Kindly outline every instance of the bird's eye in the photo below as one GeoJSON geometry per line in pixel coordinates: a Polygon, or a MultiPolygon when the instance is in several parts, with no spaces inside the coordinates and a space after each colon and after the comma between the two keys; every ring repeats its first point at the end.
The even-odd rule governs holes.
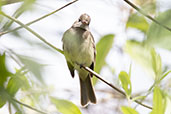
{"type": "Polygon", "coordinates": [[[78,21],[80,22],[81,21],[80,17],[78,21]]]}

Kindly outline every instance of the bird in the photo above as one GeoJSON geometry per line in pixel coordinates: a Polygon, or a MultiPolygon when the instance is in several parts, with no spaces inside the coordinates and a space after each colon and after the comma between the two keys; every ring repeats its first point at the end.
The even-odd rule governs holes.
{"type": "Polygon", "coordinates": [[[76,20],[73,24],[68,30],[64,32],[62,39],[63,45],[63,50],[64,54],[67,64],[69,70],[72,77],[74,78],[75,74],[74,72],[75,70],[78,72],[80,84],[80,91],[81,105],[83,106],[87,106],[89,103],[90,102],[94,104],[96,103],[96,96],[94,90],[94,89],[91,78],[93,77],[93,74],[92,74],[80,67],[83,66],[88,67],[93,70],[94,70],[96,57],[96,50],[94,38],[89,29],[89,25],[91,20],[90,16],[87,14],[85,13],[81,15],[78,20],[76,20]]]}

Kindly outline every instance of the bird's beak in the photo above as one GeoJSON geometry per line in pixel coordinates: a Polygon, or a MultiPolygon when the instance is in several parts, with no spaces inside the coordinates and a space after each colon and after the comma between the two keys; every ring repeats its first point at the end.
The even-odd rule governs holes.
{"type": "Polygon", "coordinates": [[[88,21],[84,20],[81,22],[86,25],[88,24],[88,21]]]}

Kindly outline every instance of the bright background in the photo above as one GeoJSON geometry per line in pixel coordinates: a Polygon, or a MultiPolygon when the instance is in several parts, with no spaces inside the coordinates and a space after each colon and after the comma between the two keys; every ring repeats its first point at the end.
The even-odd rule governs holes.
{"type": "MultiPolygon", "coordinates": [[[[34,30],[42,36],[49,42],[54,45],[58,48],[62,49],[62,41],[61,43],[62,36],[65,31],[70,28],[73,23],[81,14],[85,13],[89,14],[91,18],[90,29],[93,35],[96,43],[101,37],[107,34],[115,34],[114,44],[108,55],[106,59],[108,66],[105,66],[100,73],[103,78],[107,80],[113,84],[119,87],[119,83],[117,77],[121,70],[128,71],[131,63],[132,65],[132,76],[131,78],[133,90],[133,94],[140,93],[147,90],[153,83],[153,78],[140,65],[133,61],[131,59],[128,54],[123,52],[123,47],[127,39],[132,38],[139,38],[138,41],[142,41],[144,37],[141,32],[133,29],[125,30],[125,24],[128,18],[131,7],[122,0],[81,0],[44,19],[30,26],[34,30]],[[111,68],[115,72],[111,74],[111,68]]],[[[102,82],[100,80],[95,87],[97,99],[98,101],[96,105],[92,105],[89,110],[83,109],[80,105],[79,80],[77,74],[73,80],[68,70],[64,56],[50,48],[51,51],[49,51],[49,47],[43,48],[39,45],[46,45],[34,36],[24,29],[19,29],[20,37],[15,36],[11,33],[0,37],[0,52],[6,48],[14,50],[16,53],[36,58],[40,63],[46,65],[41,72],[45,83],[48,86],[43,90],[51,93],[51,95],[64,99],[68,99],[81,108],[81,112],[85,114],[92,114],[96,113],[101,114],[115,114],[118,112],[115,112],[120,106],[125,105],[129,105],[127,101],[121,98],[117,98],[115,95],[119,95],[108,86],[102,82]],[[37,45],[32,43],[36,41],[37,45]],[[31,41],[26,43],[25,40],[31,41]],[[110,93],[115,93],[113,95],[110,93]],[[21,40],[23,37],[23,41],[21,40]]],[[[21,22],[26,23],[52,11],[64,5],[70,1],[68,0],[37,0],[35,5],[33,5],[33,9],[26,12],[18,18],[21,22]]],[[[171,52],[163,49],[157,49],[157,52],[161,55],[162,63],[165,64],[171,64],[170,57],[171,59],[171,52]]],[[[7,5],[2,7],[3,11],[10,15],[22,4],[20,3],[14,3],[16,4],[7,5]]],[[[159,10],[164,11],[171,7],[171,0],[161,0],[157,2],[158,4],[159,10]]],[[[9,70],[15,74],[14,68],[20,68],[13,60],[9,59],[7,61],[9,70]]],[[[150,110],[138,105],[137,110],[142,114],[147,114],[150,110]]],[[[8,106],[6,105],[0,109],[0,114],[8,114],[8,106]]],[[[55,108],[47,103],[42,106],[53,112],[55,108]]],[[[17,94],[18,98],[22,97],[23,93],[19,91],[17,94]]],[[[14,28],[19,25],[14,23],[12,26],[14,28]]],[[[134,106],[137,104],[133,103],[131,104],[134,106]]],[[[28,110],[33,114],[32,110],[28,110]]]]}

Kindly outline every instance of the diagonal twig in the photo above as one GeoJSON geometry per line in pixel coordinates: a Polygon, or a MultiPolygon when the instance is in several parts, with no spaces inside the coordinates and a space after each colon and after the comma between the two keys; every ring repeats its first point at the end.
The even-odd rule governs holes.
{"type": "Polygon", "coordinates": [[[16,3],[24,1],[25,0],[1,0],[1,5],[6,5],[16,3]]]}
{"type": "MultiPolygon", "coordinates": [[[[35,32],[26,25],[21,22],[18,20],[14,18],[9,16],[3,12],[0,12],[0,14],[12,20],[17,23],[21,26],[21,28],[23,27],[24,28],[30,32],[46,44],[53,48],[62,54],[63,54],[63,51],[57,48],[48,42],[41,36],[35,32]]],[[[88,67],[80,66],[83,68],[87,71],[91,73],[106,84],[108,85],[123,95],[126,96],[126,94],[121,90],[113,85],[109,83],[103,79],[102,79],[100,75],[93,71],[89,68],[88,67]]],[[[136,100],[135,101],[135,102],[149,109],[152,109],[152,107],[146,105],[136,100]]],[[[15,101],[18,103],[22,105],[25,105],[23,104],[22,103],[18,101],[19,102],[15,101]]],[[[76,0],[71,3],[78,1],[79,0],[76,0]]],[[[52,14],[50,14],[44,17],[44,18],[50,15],[52,14]]],[[[37,20],[38,21],[41,19],[37,20]]],[[[65,5],[64,7],[66,7],[65,5]]],[[[26,107],[28,107],[27,105],[26,107]]],[[[45,112],[44,114],[46,114],[45,112]]]]}
{"type": "Polygon", "coordinates": [[[19,101],[13,98],[12,99],[12,100],[21,105],[28,108],[33,110],[42,114],[49,114],[47,113],[46,113],[37,109],[30,106],[19,101]]]}
{"type": "MultiPolygon", "coordinates": [[[[75,0],[71,2],[70,2],[59,8],[53,11],[52,12],[47,14],[32,21],[26,24],[24,24],[28,26],[41,20],[57,12],[70,5],[79,0],[75,0]]],[[[20,26],[16,28],[14,28],[14,29],[2,32],[0,32],[0,36],[4,35],[11,32],[16,31],[24,27],[20,26]]]]}
{"type": "Polygon", "coordinates": [[[27,30],[37,37],[39,39],[49,46],[56,50],[62,54],[63,54],[63,51],[61,49],[57,48],[53,45],[47,41],[40,35],[24,24],[18,20],[8,15],[1,11],[0,14],[9,19],[12,20],[27,30]]]}
{"type": "MultiPolygon", "coordinates": [[[[97,78],[104,82],[106,84],[111,87],[115,90],[119,92],[121,94],[125,96],[127,95],[121,90],[113,85],[102,78],[101,77],[101,76],[89,68],[81,65],[80,67],[92,74],[97,78]]],[[[143,106],[149,109],[152,109],[152,107],[142,103],[140,101],[136,100],[135,101],[136,103],[141,105],[142,106],[143,106]]],[[[131,96],[130,99],[133,99],[131,96]]]]}
{"type": "MultiPolygon", "coordinates": [[[[154,82],[150,88],[149,88],[147,92],[144,96],[147,96],[143,98],[139,101],[142,102],[143,102],[152,91],[154,87],[156,84],[157,83],[164,79],[170,72],[171,74],[171,70],[167,72],[159,79],[159,80],[154,82]]],[[[136,105],[135,107],[137,107],[136,105]]]]}
{"type": "Polygon", "coordinates": [[[122,0],[124,1],[136,10],[143,15],[157,24],[171,32],[171,28],[170,28],[167,26],[166,26],[158,21],[154,19],[154,18],[147,14],[142,10],[136,6],[136,5],[132,3],[128,0],[122,0]]]}

